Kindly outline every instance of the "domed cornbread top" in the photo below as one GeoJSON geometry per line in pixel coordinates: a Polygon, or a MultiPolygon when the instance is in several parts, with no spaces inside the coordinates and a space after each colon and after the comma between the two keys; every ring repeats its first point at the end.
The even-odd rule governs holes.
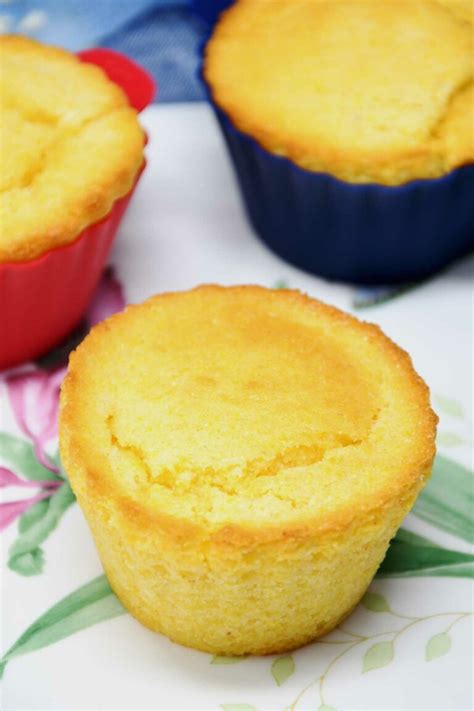
{"type": "Polygon", "coordinates": [[[159,295],[98,325],[72,355],[61,398],[60,437],[64,467],[72,474],[75,491],[85,488],[98,504],[114,505],[140,525],[160,526],[174,536],[188,535],[191,530],[219,541],[265,539],[340,528],[357,518],[417,492],[428,474],[434,453],[435,417],[429,405],[429,391],[413,369],[409,357],[372,325],[364,323],[294,291],[271,291],[260,287],[232,287],[204,286],[188,292],[159,295]]]}
{"type": "Polygon", "coordinates": [[[237,128],[250,135],[269,151],[287,157],[307,170],[325,172],[349,182],[372,182],[395,185],[417,178],[435,178],[474,160],[474,29],[461,12],[462,4],[412,0],[395,1],[373,0],[240,0],[222,15],[206,48],[204,74],[216,103],[230,118],[237,128]]]}
{"type": "Polygon", "coordinates": [[[50,249],[70,242],[85,228],[105,216],[115,200],[129,191],[143,161],[144,136],[136,115],[121,89],[107,78],[103,71],[94,65],[82,62],[70,53],[19,36],[0,36],[0,43],[0,263],[32,259],[50,249]]]}

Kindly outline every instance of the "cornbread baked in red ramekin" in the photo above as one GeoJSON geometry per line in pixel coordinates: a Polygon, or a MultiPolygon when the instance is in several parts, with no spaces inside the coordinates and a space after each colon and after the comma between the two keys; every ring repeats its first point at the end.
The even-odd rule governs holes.
{"type": "Polygon", "coordinates": [[[3,70],[0,77],[0,106],[2,110],[2,149],[0,209],[0,369],[40,355],[62,340],[79,321],[91,297],[120,222],[144,165],[145,136],[136,113],[149,103],[154,93],[153,82],[140,67],[118,53],[107,50],[92,50],[80,56],[21,37],[4,35],[0,40],[0,57],[3,70]]]}

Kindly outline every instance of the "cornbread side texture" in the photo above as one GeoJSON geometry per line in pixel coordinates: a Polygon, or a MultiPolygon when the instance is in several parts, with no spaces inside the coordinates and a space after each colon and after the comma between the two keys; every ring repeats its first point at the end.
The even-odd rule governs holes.
{"type": "Polygon", "coordinates": [[[91,529],[106,572],[117,595],[138,620],[182,644],[218,654],[267,654],[295,648],[329,631],[358,603],[382,560],[389,543],[431,472],[436,422],[426,386],[413,369],[410,358],[374,327],[296,292],[247,287],[204,286],[188,292],[159,295],[96,326],[72,356],[61,394],[60,437],[61,458],[91,529]]]}
{"type": "Polygon", "coordinates": [[[130,190],[143,161],[144,135],[134,111],[121,89],[107,78],[103,71],[94,65],[82,62],[73,54],[23,37],[0,35],[0,262],[28,260],[40,255],[44,252],[72,241],[82,230],[105,216],[114,202],[130,190]]]}
{"type": "Polygon", "coordinates": [[[204,74],[215,101],[239,129],[250,135],[271,152],[287,157],[307,170],[328,173],[349,182],[374,182],[393,186],[418,178],[436,178],[474,160],[474,30],[464,0],[443,3],[429,0],[273,0],[269,2],[240,0],[222,15],[206,48],[204,74]]]}

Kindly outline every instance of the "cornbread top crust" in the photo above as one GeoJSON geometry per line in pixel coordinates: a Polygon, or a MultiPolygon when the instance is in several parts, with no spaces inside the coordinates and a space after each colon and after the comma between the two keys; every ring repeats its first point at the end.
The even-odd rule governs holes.
{"type": "Polygon", "coordinates": [[[201,533],[223,542],[303,535],[308,530],[336,530],[368,514],[418,491],[428,474],[433,457],[436,417],[430,408],[428,389],[413,369],[410,358],[376,328],[294,291],[273,291],[258,287],[204,286],[191,291],[157,296],[99,324],[72,355],[61,395],[60,439],[62,460],[76,491],[87,488],[89,501],[120,511],[137,525],[161,527],[175,537],[201,533]]]}
{"type": "Polygon", "coordinates": [[[356,183],[371,182],[394,185],[418,178],[435,178],[474,160],[474,33],[465,0],[425,1],[407,0],[239,0],[220,17],[206,51],[204,73],[215,100],[239,129],[250,135],[271,152],[287,157],[305,169],[330,173],[343,180],[356,183]]]}
{"type": "Polygon", "coordinates": [[[0,36],[0,262],[28,260],[36,257],[48,250],[70,242],[85,228],[107,214],[115,200],[129,191],[143,161],[144,136],[136,115],[122,90],[107,78],[102,70],[91,64],[83,63],[73,54],[19,36],[0,36]]]}

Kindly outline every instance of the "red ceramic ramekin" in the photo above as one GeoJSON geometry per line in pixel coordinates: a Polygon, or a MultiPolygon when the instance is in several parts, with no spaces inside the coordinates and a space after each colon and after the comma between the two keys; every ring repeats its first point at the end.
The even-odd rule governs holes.
{"type": "MultiPolygon", "coordinates": [[[[91,298],[103,268],[119,225],[141,174],[127,195],[115,201],[109,213],[101,220],[83,230],[73,242],[49,251],[34,259],[22,262],[0,263],[0,369],[4,369],[39,356],[63,340],[79,322],[91,298]]],[[[79,53],[80,60],[100,66],[112,81],[118,84],[126,93],[132,106],[139,112],[150,103],[155,93],[155,86],[151,77],[139,66],[121,54],[107,49],[94,49],[79,53]]]]}

